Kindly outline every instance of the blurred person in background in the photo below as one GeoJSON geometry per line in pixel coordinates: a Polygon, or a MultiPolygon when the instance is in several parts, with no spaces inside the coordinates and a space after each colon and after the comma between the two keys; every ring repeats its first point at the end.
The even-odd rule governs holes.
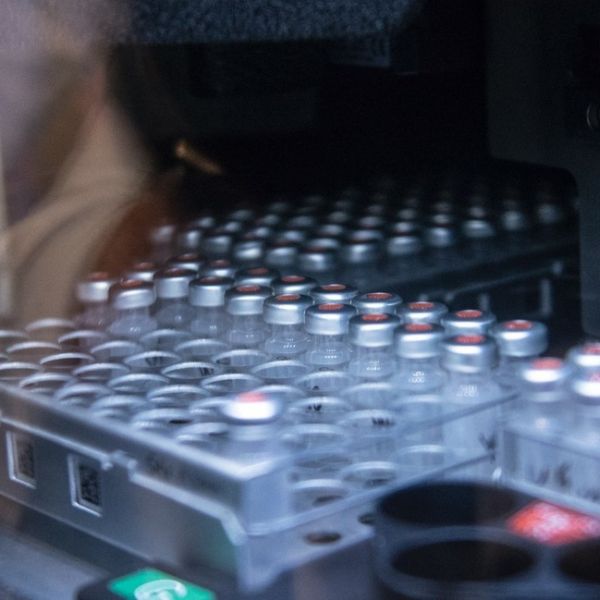
{"type": "Polygon", "coordinates": [[[152,169],[152,161],[131,124],[111,96],[107,82],[107,50],[100,42],[108,37],[103,15],[109,15],[111,23],[126,20],[122,2],[81,2],[77,0],[4,0],[0,36],[0,145],[3,177],[0,193],[0,314],[3,320],[22,324],[40,316],[66,316],[72,307],[74,283],[89,271],[104,266],[120,265],[143,254],[146,230],[150,224],[167,216],[169,203],[146,192],[152,169]]]}

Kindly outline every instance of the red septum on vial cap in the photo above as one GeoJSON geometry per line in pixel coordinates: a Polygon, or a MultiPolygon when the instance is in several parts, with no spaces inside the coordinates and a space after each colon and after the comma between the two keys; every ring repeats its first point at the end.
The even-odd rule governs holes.
{"type": "Polygon", "coordinates": [[[404,326],[405,331],[412,332],[425,332],[430,331],[434,328],[431,324],[421,323],[410,323],[404,326]]]}
{"type": "Polygon", "coordinates": [[[366,293],[366,298],[370,300],[382,301],[383,300],[389,300],[392,296],[393,295],[387,292],[372,292],[367,294],[366,293]]]}
{"type": "Polygon", "coordinates": [[[243,285],[235,287],[236,291],[242,293],[252,293],[257,292],[260,290],[260,286],[256,285],[243,285]]]}
{"type": "Polygon", "coordinates": [[[584,345],[582,349],[582,353],[588,355],[600,355],[600,343],[588,343],[584,345]]]}
{"type": "Polygon", "coordinates": [[[86,278],[87,281],[92,281],[90,282],[98,281],[102,281],[108,279],[110,276],[108,272],[102,271],[96,271],[98,272],[93,272],[89,274],[86,278]]]}
{"type": "Polygon", "coordinates": [[[413,302],[408,305],[411,310],[419,311],[420,310],[430,310],[434,308],[434,304],[430,302],[413,302]]]}
{"type": "Polygon", "coordinates": [[[223,283],[227,280],[225,278],[214,276],[207,276],[200,278],[200,282],[204,284],[216,284],[223,283]]]}
{"type": "Polygon", "coordinates": [[[229,260],[225,259],[216,259],[211,261],[207,264],[211,267],[218,267],[216,268],[223,267],[227,267],[231,266],[231,262],[229,260]]]}
{"type": "Polygon", "coordinates": [[[330,284],[322,285],[321,289],[327,292],[331,292],[342,291],[346,289],[346,285],[342,284],[334,283],[330,284]]]}
{"type": "Polygon", "coordinates": [[[481,335],[460,335],[455,338],[456,343],[463,344],[477,344],[482,343],[485,339],[485,337],[481,335]]]}
{"type": "Polygon", "coordinates": [[[252,268],[247,271],[247,274],[253,276],[261,276],[266,274],[269,272],[267,268],[263,267],[255,267],[257,268],[252,268]]]}
{"type": "Polygon", "coordinates": [[[189,271],[185,269],[177,267],[170,267],[165,269],[162,273],[167,276],[178,276],[185,275],[189,273],[189,271]]]}
{"type": "Polygon", "coordinates": [[[463,310],[455,312],[455,316],[461,319],[473,319],[480,318],[483,314],[481,310],[466,309],[468,310],[463,310]]]}
{"type": "Polygon", "coordinates": [[[133,289],[141,287],[146,287],[146,282],[140,279],[127,278],[129,279],[123,279],[120,283],[120,287],[126,289],[133,289]]]}
{"type": "Polygon", "coordinates": [[[276,296],[277,301],[288,302],[295,301],[299,299],[301,295],[295,294],[281,294],[276,296]]]}
{"type": "Polygon", "coordinates": [[[563,365],[563,361],[558,358],[549,357],[551,358],[539,358],[532,361],[531,364],[535,369],[546,370],[551,370],[560,369],[563,365]]]}
{"type": "Polygon", "coordinates": [[[337,311],[342,309],[344,305],[340,303],[325,303],[319,305],[318,308],[321,311],[337,311]]]}
{"type": "Polygon", "coordinates": [[[158,269],[158,265],[156,263],[148,261],[143,261],[135,263],[132,267],[132,270],[154,270],[158,269]]]}
{"type": "Polygon", "coordinates": [[[284,276],[280,279],[285,283],[300,283],[306,280],[306,277],[298,275],[290,275],[286,276],[284,276]]]}
{"type": "Polygon", "coordinates": [[[185,261],[196,261],[202,259],[202,256],[197,253],[184,253],[174,257],[174,260],[185,261]]]}
{"type": "MultiPolygon", "coordinates": [[[[504,329],[514,331],[524,331],[532,329],[533,325],[530,321],[524,320],[514,320],[507,322],[503,324],[504,329]]],[[[599,350],[600,353],[600,347],[599,350]]]]}
{"type": "Polygon", "coordinates": [[[361,315],[361,319],[362,321],[373,322],[380,322],[389,320],[389,315],[385,314],[364,314],[366,315],[361,315]]]}

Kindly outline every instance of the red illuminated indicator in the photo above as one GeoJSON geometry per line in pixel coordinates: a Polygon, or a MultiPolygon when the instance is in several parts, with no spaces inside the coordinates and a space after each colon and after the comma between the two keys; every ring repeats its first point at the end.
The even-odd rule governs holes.
{"type": "Polygon", "coordinates": [[[342,309],[343,308],[343,304],[339,303],[327,303],[325,304],[320,304],[318,308],[321,311],[338,311],[342,309]]]}
{"type": "Polygon", "coordinates": [[[512,331],[521,331],[530,330],[533,326],[531,322],[524,320],[515,320],[504,323],[504,328],[512,331]]]}
{"type": "Polygon", "coordinates": [[[484,341],[484,336],[478,335],[462,335],[455,337],[455,341],[460,344],[478,344],[484,341]]]}
{"type": "Polygon", "coordinates": [[[469,319],[478,318],[482,316],[482,312],[478,310],[462,310],[455,313],[458,318],[465,319],[469,319]]]}
{"type": "Polygon", "coordinates": [[[282,294],[275,297],[279,301],[285,302],[294,301],[298,300],[301,297],[297,294],[282,294]]]}
{"type": "Polygon", "coordinates": [[[266,400],[266,396],[259,392],[245,392],[237,396],[237,400],[246,403],[254,403],[261,402],[266,400]]]}
{"type": "Polygon", "coordinates": [[[425,324],[415,323],[413,324],[408,324],[405,326],[405,330],[411,332],[422,332],[431,331],[433,328],[433,326],[429,324],[425,324]]]}
{"type": "Polygon", "coordinates": [[[323,285],[321,289],[327,292],[333,292],[346,290],[346,285],[342,284],[334,283],[330,284],[323,285]]]}
{"type": "Polygon", "coordinates": [[[600,520],[590,516],[544,502],[533,502],[511,517],[507,522],[508,528],[518,534],[548,545],[558,545],[600,536],[600,520]]]}
{"type": "Polygon", "coordinates": [[[583,348],[582,350],[583,354],[590,355],[600,355],[600,344],[594,343],[590,343],[592,344],[586,344],[583,348]]]}
{"type": "Polygon", "coordinates": [[[411,310],[420,311],[430,310],[434,308],[434,304],[430,302],[414,302],[409,304],[409,307],[411,310]]]}
{"type": "Polygon", "coordinates": [[[253,275],[259,276],[264,275],[268,273],[268,269],[267,269],[263,267],[258,267],[256,268],[252,268],[247,271],[249,275],[253,275]]]}
{"type": "Polygon", "coordinates": [[[385,292],[374,292],[366,294],[366,298],[370,300],[382,301],[391,299],[392,298],[392,294],[385,292]]]}
{"type": "Polygon", "coordinates": [[[239,286],[236,288],[238,292],[245,293],[252,293],[257,292],[260,290],[260,286],[256,285],[242,285],[244,286],[239,286]]]}
{"type": "Polygon", "coordinates": [[[289,275],[281,278],[284,283],[299,283],[305,281],[306,279],[305,277],[297,275],[289,275]]]}
{"type": "Polygon", "coordinates": [[[535,360],[531,363],[533,367],[537,369],[548,370],[557,369],[562,367],[563,363],[562,359],[554,358],[541,358],[535,360]]]}
{"type": "Polygon", "coordinates": [[[367,315],[362,315],[361,318],[363,321],[372,322],[380,322],[385,321],[389,319],[389,315],[385,314],[365,314],[367,315]]]}

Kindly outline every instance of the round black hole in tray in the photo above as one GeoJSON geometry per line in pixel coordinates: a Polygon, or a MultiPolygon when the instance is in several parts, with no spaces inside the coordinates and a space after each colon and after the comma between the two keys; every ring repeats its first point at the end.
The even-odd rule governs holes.
{"type": "Polygon", "coordinates": [[[174,426],[181,425],[186,425],[191,423],[192,422],[190,419],[180,418],[173,418],[168,421],[169,424],[174,426]]]}
{"type": "Polygon", "coordinates": [[[450,525],[472,525],[496,520],[514,511],[517,504],[517,497],[512,491],[474,483],[440,483],[413,486],[386,496],[380,504],[379,510],[382,515],[395,520],[416,524],[437,526],[450,525]]]}
{"type": "Polygon", "coordinates": [[[366,513],[362,514],[358,517],[358,521],[362,524],[370,526],[374,525],[375,517],[374,513],[369,512],[371,513],[366,513]]]}
{"type": "Polygon", "coordinates": [[[318,531],[309,533],[304,536],[305,541],[311,544],[320,545],[329,544],[334,543],[340,540],[342,536],[338,532],[332,531],[318,531]]]}
{"type": "Polygon", "coordinates": [[[530,569],[534,563],[533,557],[523,549],[495,541],[476,539],[460,539],[429,543],[405,549],[397,553],[393,558],[392,565],[395,571],[417,578],[440,582],[492,582],[516,576],[530,569]]]}
{"type": "Polygon", "coordinates": [[[340,499],[344,496],[341,494],[337,494],[331,493],[333,494],[324,494],[315,498],[313,502],[313,506],[318,507],[316,506],[321,506],[340,499]]]}
{"type": "MultiPolygon", "coordinates": [[[[559,567],[562,573],[570,578],[583,583],[592,584],[600,584],[600,539],[579,543],[574,545],[566,551],[559,561],[559,567]]],[[[600,591],[597,596],[600,598],[600,591]]]]}

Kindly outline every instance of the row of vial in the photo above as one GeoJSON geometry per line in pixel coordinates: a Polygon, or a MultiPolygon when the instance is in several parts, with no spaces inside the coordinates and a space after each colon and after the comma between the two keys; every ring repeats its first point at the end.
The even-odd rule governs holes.
{"type": "Polygon", "coordinates": [[[544,324],[527,321],[511,321],[497,325],[495,317],[487,311],[465,310],[450,313],[443,304],[432,302],[403,303],[398,295],[387,292],[360,293],[355,287],[339,283],[320,285],[309,277],[298,275],[279,276],[272,270],[261,267],[237,271],[236,279],[212,275],[197,277],[196,271],[179,267],[166,267],[150,274],[127,273],[136,277],[114,282],[103,275],[94,274],[78,286],[78,297],[85,307],[78,320],[83,328],[105,329],[115,338],[138,339],[156,329],[170,328],[188,331],[195,337],[217,339],[231,348],[257,348],[277,359],[298,359],[315,369],[346,369],[355,377],[366,380],[384,380],[398,375],[395,354],[421,373],[422,387],[441,382],[441,372],[438,362],[442,345],[447,348],[443,365],[449,370],[490,370],[496,366],[496,342],[500,347],[502,360],[498,373],[499,379],[508,384],[522,360],[542,354],[547,345],[547,332],[544,324]],[[459,341],[452,345],[447,339],[459,336],[459,341]]]}
{"type": "Polygon", "coordinates": [[[520,372],[520,394],[513,409],[502,425],[501,464],[503,475],[514,482],[532,484],[540,489],[559,493],[565,502],[575,498],[596,504],[600,504],[600,486],[598,480],[598,461],[600,454],[600,343],[588,342],[571,349],[565,360],[557,358],[540,358],[520,372]]]}
{"type": "Polygon", "coordinates": [[[540,194],[530,208],[517,194],[509,194],[501,200],[499,210],[491,205],[489,197],[483,194],[473,194],[457,203],[451,191],[441,192],[431,199],[417,188],[397,196],[379,192],[366,203],[358,193],[347,192],[334,200],[318,195],[307,196],[295,202],[285,201],[273,202],[260,211],[246,207],[238,208],[219,218],[210,213],[203,214],[178,227],[173,224],[164,224],[153,229],[150,234],[154,260],[163,261],[175,252],[199,252],[210,258],[228,257],[238,264],[253,264],[261,262],[277,268],[298,264],[303,271],[332,269],[338,264],[357,264],[373,262],[385,256],[391,257],[417,254],[425,248],[442,248],[454,246],[463,238],[469,240],[491,239],[502,233],[516,233],[529,231],[534,227],[557,226],[572,217],[572,206],[554,194],[540,194]]]}

